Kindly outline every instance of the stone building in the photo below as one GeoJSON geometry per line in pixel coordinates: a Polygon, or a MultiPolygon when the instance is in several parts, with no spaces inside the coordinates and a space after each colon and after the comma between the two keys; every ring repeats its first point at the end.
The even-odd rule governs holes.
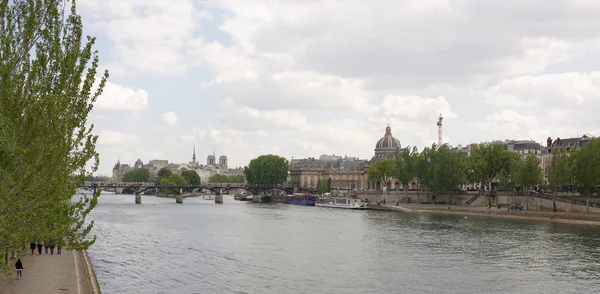
{"type": "MultiPolygon", "coordinates": [[[[367,169],[369,165],[382,158],[394,158],[395,153],[401,149],[401,144],[399,140],[394,137],[391,132],[391,127],[388,125],[385,130],[384,136],[379,139],[376,143],[374,156],[369,160],[361,160],[355,157],[344,157],[332,155],[322,155],[319,159],[311,158],[296,160],[292,160],[290,167],[290,182],[292,185],[310,188],[316,188],[319,180],[331,179],[331,188],[341,190],[373,190],[381,186],[379,183],[372,183],[367,180],[367,169]]],[[[396,181],[392,181],[387,187],[392,189],[397,188],[401,185],[396,181]]]]}
{"type": "Polygon", "coordinates": [[[128,164],[121,164],[119,159],[118,161],[113,168],[112,173],[112,181],[116,182],[120,182],[122,179],[124,174],[127,172],[134,170],[134,169],[135,168],[128,164]]]}

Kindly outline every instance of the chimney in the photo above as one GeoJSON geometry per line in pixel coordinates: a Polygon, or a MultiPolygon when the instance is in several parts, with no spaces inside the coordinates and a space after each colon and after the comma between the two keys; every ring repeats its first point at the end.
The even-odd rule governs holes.
{"type": "Polygon", "coordinates": [[[552,144],[552,140],[551,137],[548,137],[547,140],[547,148],[550,148],[552,144]]]}

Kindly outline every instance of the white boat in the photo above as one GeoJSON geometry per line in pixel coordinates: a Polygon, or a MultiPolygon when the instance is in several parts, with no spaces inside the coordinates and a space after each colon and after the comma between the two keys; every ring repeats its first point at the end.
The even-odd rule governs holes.
{"type": "Polygon", "coordinates": [[[352,209],[365,209],[367,208],[366,204],[357,199],[343,198],[319,198],[315,204],[316,206],[325,207],[337,208],[352,209]]]}
{"type": "Polygon", "coordinates": [[[214,200],[214,198],[215,200],[214,195],[210,194],[205,194],[204,196],[203,194],[203,199],[206,200],[214,200]]]}

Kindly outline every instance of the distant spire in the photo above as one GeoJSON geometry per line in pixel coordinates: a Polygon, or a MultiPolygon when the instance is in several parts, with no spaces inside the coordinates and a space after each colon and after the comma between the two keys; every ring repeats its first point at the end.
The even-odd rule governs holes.
{"type": "Polygon", "coordinates": [[[196,156],[195,149],[195,145],[194,143],[193,152],[193,162],[196,162],[196,156]]]}

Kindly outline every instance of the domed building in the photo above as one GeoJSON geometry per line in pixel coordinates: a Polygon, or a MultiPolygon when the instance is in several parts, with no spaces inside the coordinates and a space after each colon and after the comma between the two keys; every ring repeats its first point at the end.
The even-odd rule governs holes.
{"type": "Polygon", "coordinates": [[[385,130],[385,134],[376,144],[375,150],[375,154],[370,161],[370,164],[382,158],[388,158],[392,159],[398,151],[402,148],[399,140],[394,137],[391,132],[391,127],[388,125],[385,130]]]}

